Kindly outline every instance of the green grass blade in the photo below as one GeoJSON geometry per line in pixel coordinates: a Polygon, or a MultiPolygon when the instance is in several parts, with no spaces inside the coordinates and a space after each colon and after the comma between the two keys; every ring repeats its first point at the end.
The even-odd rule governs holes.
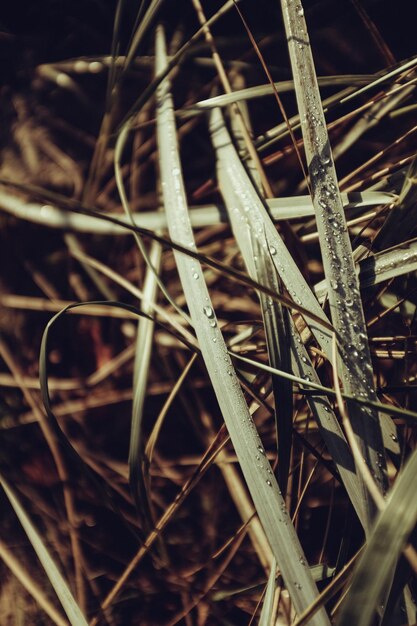
{"type": "MultiPolygon", "coordinates": [[[[246,221],[242,219],[242,212],[236,214],[235,207],[239,207],[239,198],[234,195],[233,187],[230,183],[228,177],[223,175],[224,163],[220,158],[217,163],[219,186],[226,203],[230,222],[249,274],[256,277],[257,281],[268,286],[279,294],[283,290],[263,233],[255,233],[249,229],[246,221]]],[[[292,446],[292,431],[293,409],[292,383],[285,379],[272,376],[272,387],[274,398],[274,408],[277,437],[278,464],[277,473],[279,485],[285,496],[289,477],[292,446]]],[[[259,296],[264,327],[269,361],[273,367],[287,371],[291,370],[290,343],[290,317],[288,309],[259,292],[259,296]]],[[[230,109],[232,133],[239,152],[243,153],[247,147],[246,135],[251,132],[249,111],[243,102],[240,107],[241,120],[236,115],[234,107],[230,109]],[[244,118],[247,131],[243,134],[241,127],[244,118]]],[[[247,187],[253,186],[264,200],[264,195],[261,175],[254,160],[250,158],[245,161],[250,177],[247,187]]]]}
{"type": "MultiPolygon", "coordinates": [[[[249,185],[249,180],[243,165],[238,157],[236,159],[236,153],[226,129],[219,109],[213,109],[210,118],[210,125],[213,144],[216,150],[217,158],[223,162],[223,175],[228,178],[236,196],[240,198],[242,213],[249,222],[250,228],[256,233],[264,233],[276,270],[293,299],[295,303],[301,305],[325,323],[329,322],[326,316],[285,245],[272,222],[264,205],[253,185],[249,185]]],[[[306,315],[307,320],[314,335],[325,353],[331,358],[331,332],[325,331],[321,325],[306,315]]]]}
{"type": "MultiPolygon", "coordinates": [[[[247,484],[274,555],[278,563],[296,610],[300,611],[308,603],[308,599],[317,597],[317,590],[308,568],[294,528],[288,518],[283,499],[263,449],[262,444],[251,417],[223,339],[204,279],[201,265],[188,256],[174,252],[183,289],[207,369],[247,484]]],[[[157,90],[157,133],[160,169],[164,202],[168,220],[171,239],[194,249],[195,243],[187,211],[187,203],[182,179],[173,106],[169,83],[166,79],[157,90]]],[[[157,74],[164,72],[167,62],[164,36],[162,28],[158,28],[156,41],[157,63],[157,74]]],[[[324,610],[317,615],[317,624],[330,624],[324,610]]]]}
{"type": "MultiPolygon", "coordinates": [[[[274,260],[275,267],[296,301],[307,303],[308,308],[325,317],[323,312],[270,219],[237,154],[224,123],[220,110],[213,110],[210,119],[213,143],[215,147],[218,161],[218,175],[220,187],[224,195],[225,201],[230,208],[230,218],[236,232],[250,227],[252,231],[263,237],[266,233],[268,243],[267,247],[269,258],[274,260]]],[[[362,523],[366,524],[362,494],[351,455],[342,430],[328,400],[309,396],[308,400],[314,416],[319,424],[323,438],[339,470],[352,503],[362,523]]],[[[291,342],[292,363],[299,376],[307,380],[314,381],[320,388],[320,382],[309,355],[302,343],[294,326],[292,325],[293,338],[291,342]]],[[[328,351],[328,357],[332,359],[330,339],[317,332],[316,337],[324,351],[328,351]]],[[[245,256],[245,246],[241,245],[241,253],[245,256]]]]}
{"type": "Polygon", "coordinates": [[[273,616],[274,603],[274,599],[276,588],[276,563],[275,559],[272,560],[270,574],[268,580],[264,599],[260,616],[258,624],[261,626],[270,626],[272,622],[273,616]]]}
{"type": "Polygon", "coordinates": [[[45,546],[39,534],[20,502],[14,491],[10,486],[4,477],[0,474],[0,483],[24,530],[37,555],[60,602],[72,626],[87,626],[87,622],[72,594],[67,584],[45,546]]]}
{"type": "MultiPolygon", "coordinates": [[[[345,391],[349,393],[353,390],[360,395],[375,400],[372,366],[358,282],[331,150],[303,10],[301,3],[294,4],[288,0],[281,0],[283,15],[295,85],[298,108],[301,119],[305,150],[310,177],[311,190],[315,209],[325,275],[329,285],[329,300],[332,321],[337,332],[340,348],[338,367],[345,391]]],[[[386,464],[382,433],[377,412],[352,405],[350,409],[350,418],[361,451],[381,491],[385,491],[387,487],[386,464]]],[[[375,506],[363,485],[363,499],[367,503],[366,514],[369,520],[373,517],[375,506]]]]}
{"type": "MultiPolygon", "coordinates": [[[[200,100],[186,109],[182,109],[178,111],[179,117],[187,117],[198,111],[207,110],[218,107],[225,107],[237,102],[246,101],[263,97],[273,95],[275,91],[279,93],[286,93],[294,90],[294,80],[275,82],[275,90],[270,83],[237,90],[230,94],[223,94],[214,96],[204,100],[200,100]]],[[[359,85],[363,84],[367,84],[373,79],[373,75],[342,75],[340,76],[319,77],[318,80],[320,86],[324,87],[328,86],[349,85],[355,84],[359,85]]]]}
{"type": "Polygon", "coordinates": [[[359,277],[361,288],[366,288],[417,270],[417,240],[411,240],[384,251],[362,260],[359,264],[359,277]]]}
{"type": "Polygon", "coordinates": [[[415,495],[415,478],[417,470],[417,452],[414,451],[404,468],[400,473],[387,498],[387,504],[376,520],[365,551],[356,568],[351,587],[344,601],[341,614],[337,622],[338,626],[369,626],[373,621],[374,611],[378,608],[382,613],[381,600],[391,579],[398,560],[417,521],[417,499],[415,495]]]}
{"type": "MultiPolygon", "coordinates": [[[[144,513],[143,519],[145,534],[149,533],[153,527],[152,513],[145,476],[146,464],[142,428],[143,414],[154,336],[154,321],[145,317],[140,320],[137,335],[134,368],[132,416],[128,458],[129,470],[129,478],[131,490],[138,513],[144,513]]],[[[154,271],[148,268],[143,288],[143,297],[141,303],[141,311],[150,316],[153,309],[152,305],[155,301],[158,286],[154,271]]],[[[153,268],[158,273],[162,252],[161,245],[154,241],[149,254],[149,258],[153,268]]]]}
{"type": "Polygon", "coordinates": [[[393,208],[373,242],[375,249],[380,250],[401,242],[405,239],[408,239],[411,233],[415,230],[416,218],[417,184],[417,156],[411,164],[409,168],[400,194],[393,208]]]}

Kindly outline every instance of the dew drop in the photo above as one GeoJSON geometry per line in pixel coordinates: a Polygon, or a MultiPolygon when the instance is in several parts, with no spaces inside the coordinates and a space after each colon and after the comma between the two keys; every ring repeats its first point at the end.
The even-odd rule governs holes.
{"type": "Polygon", "coordinates": [[[303,17],[304,15],[304,10],[302,6],[300,5],[298,5],[296,9],[297,14],[299,17],[303,17]]]}
{"type": "Polygon", "coordinates": [[[96,73],[100,72],[103,68],[103,66],[100,62],[94,61],[96,62],[91,62],[89,65],[89,71],[92,73],[96,73]]]}
{"type": "Polygon", "coordinates": [[[272,482],[270,480],[266,480],[266,484],[271,487],[272,487],[272,482]]]}
{"type": "Polygon", "coordinates": [[[194,272],[193,275],[193,279],[197,280],[198,278],[199,280],[199,274],[196,272],[194,272]]]}
{"type": "Polygon", "coordinates": [[[209,306],[204,306],[203,309],[204,313],[209,319],[214,318],[214,313],[213,309],[209,306]]]}
{"type": "Polygon", "coordinates": [[[273,255],[277,254],[275,253],[277,252],[275,247],[271,246],[270,245],[269,251],[270,249],[270,254],[273,255]]]}

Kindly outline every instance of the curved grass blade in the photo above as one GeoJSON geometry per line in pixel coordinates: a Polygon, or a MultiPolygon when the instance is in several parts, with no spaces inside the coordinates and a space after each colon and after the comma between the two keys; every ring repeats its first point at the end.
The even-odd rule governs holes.
{"type": "MultiPolygon", "coordinates": [[[[358,282],[332,155],[303,10],[301,2],[295,4],[287,0],[281,0],[282,9],[290,56],[309,172],[325,275],[329,285],[329,298],[331,317],[337,333],[340,346],[338,367],[345,391],[349,393],[354,389],[356,393],[372,400],[376,399],[373,380],[373,373],[365,322],[358,282]]],[[[349,411],[353,428],[361,451],[377,483],[379,490],[383,492],[387,489],[386,463],[382,433],[378,413],[353,404],[349,411]]],[[[362,482],[361,484],[368,522],[375,514],[375,506],[362,482]]]]}
{"type": "Polygon", "coordinates": [[[88,626],[87,622],[72,594],[67,584],[45,546],[39,534],[20,502],[14,491],[10,486],[4,477],[0,473],[0,483],[24,530],[37,555],[60,602],[67,616],[71,626],[88,626]]]}
{"type": "MultiPolygon", "coordinates": [[[[114,161],[115,176],[117,187],[123,208],[132,225],[135,226],[127,195],[124,184],[121,167],[122,156],[131,127],[134,118],[131,118],[123,127],[118,135],[115,148],[114,161]]],[[[140,234],[137,230],[132,232],[140,253],[149,269],[153,272],[155,280],[167,300],[179,314],[182,317],[190,324],[192,324],[188,316],[176,303],[171,297],[168,291],[150,260],[149,256],[140,234]]]]}
{"type": "MultiPolygon", "coordinates": [[[[234,234],[249,274],[253,276],[259,281],[278,292],[280,291],[279,281],[265,239],[261,234],[257,236],[249,230],[247,223],[241,219],[241,212],[236,216],[232,208],[239,206],[239,202],[230,186],[228,177],[222,174],[222,161],[218,161],[218,178],[220,186],[229,210],[229,214],[234,234]]],[[[290,371],[288,344],[288,309],[284,310],[280,304],[261,293],[259,295],[265,331],[269,361],[274,368],[290,371]]],[[[272,383],[275,401],[275,409],[278,439],[278,481],[281,489],[285,494],[288,479],[292,444],[292,384],[288,381],[284,385],[277,383],[278,378],[272,375],[272,383]]]]}
{"type": "MultiPolygon", "coordinates": [[[[144,529],[146,536],[150,532],[154,525],[146,477],[147,473],[147,463],[142,435],[143,412],[154,336],[154,322],[144,316],[140,321],[137,334],[135,355],[133,389],[134,389],[128,462],[129,466],[129,478],[131,491],[138,511],[143,519],[144,529]]],[[[152,303],[156,300],[157,286],[154,271],[148,268],[143,288],[143,298],[141,302],[141,311],[150,316],[152,309],[152,303]]],[[[153,268],[158,272],[162,253],[162,249],[159,243],[153,241],[149,255],[150,262],[153,268]]]]}
{"type": "MultiPolygon", "coordinates": [[[[273,95],[275,91],[279,93],[286,93],[294,90],[294,80],[274,82],[275,90],[270,83],[242,89],[229,93],[213,96],[207,99],[198,101],[194,104],[184,109],[180,109],[177,114],[181,117],[186,117],[197,111],[210,109],[218,107],[225,107],[237,102],[273,95]]],[[[323,87],[340,85],[367,84],[373,79],[373,75],[342,75],[340,76],[327,76],[318,78],[319,85],[323,87]]]]}
{"type": "Polygon", "coordinates": [[[366,548],[355,571],[351,587],[344,601],[341,614],[337,622],[338,626],[347,626],[353,624],[357,626],[368,626],[372,623],[374,612],[379,607],[379,613],[383,613],[383,609],[380,605],[381,600],[392,578],[392,574],[400,556],[417,521],[417,499],[415,495],[415,478],[417,470],[417,452],[414,451],[388,494],[386,506],[377,518],[366,548]]]}
{"type": "MultiPolygon", "coordinates": [[[[217,158],[222,160],[224,176],[227,176],[236,196],[240,199],[241,211],[247,220],[254,233],[264,233],[277,271],[295,303],[314,314],[317,320],[322,320],[326,326],[328,321],[318,302],[278,233],[263,203],[254,187],[249,183],[249,179],[243,165],[237,156],[232,143],[224,125],[220,110],[215,108],[210,115],[210,126],[213,144],[216,150],[217,158]]],[[[325,353],[331,358],[331,336],[333,331],[324,331],[322,324],[312,320],[307,313],[306,318],[313,334],[325,353]]]]}
{"type": "MultiPolygon", "coordinates": [[[[183,289],[209,375],[247,484],[274,555],[278,563],[296,610],[300,611],[308,604],[308,598],[316,598],[317,590],[307,566],[294,528],[289,521],[284,502],[266,456],[260,439],[244,398],[213,309],[200,264],[188,256],[175,253],[175,257],[183,289]]],[[[188,216],[185,192],[182,179],[173,106],[169,83],[166,79],[157,90],[157,135],[164,202],[167,214],[171,239],[194,250],[195,244],[188,216]]],[[[164,31],[158,27],[156,41],[157,75],[163,73],[167,65],[164,31]]],[[[322,610],[316,617],[316,624],[329,624],[326,612],[322,610]]]]}
{"type": "MultiPolygon", "coordinates": [[[[39,376],[42,401],[50,424],[57,439],[63,448],[81,471],[91,480],[107,505],[111,509],[122,519],[123,518],[106,483],[88,467],[76,450],[63,432],[53,411],[49,393],[48,376],[48,360],[47,355],[49,335],[50,330],[59,319],[70,310],[85,306],[98,304],[108,307],[117,307],[134,314],[140,318],[144,318],[148,320],[155,321],[150,315],[141,311],[134,307],[120,302],[110,301],[91,301],[93,302],[74,303],[66,306],[52,317],[46,326],[42,337],[39,360],[39,376]]],[[[170,334],[175,336],[194,352],[196,348],[180,335],[176,335],[167,327],[159,321],[157,322],[170,334]]],[[[135,535],[130,527],[126,525],[127,529],[135,535]]]]}

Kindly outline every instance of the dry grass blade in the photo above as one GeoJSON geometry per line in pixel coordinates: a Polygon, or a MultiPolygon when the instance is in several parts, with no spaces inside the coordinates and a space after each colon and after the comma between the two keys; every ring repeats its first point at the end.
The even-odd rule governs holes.
{"type": "MultiPolygon", "coordinates": [[[[394,78],[405,72],[413,69],[417,64],[417,57],[401,64],[394,69],[388,72],[385,70],[376,74],[366,85],[357,89],[354,87],[349,87],[337,94],[331,96],[325,99],[322,104],[325,113],[337,106],[343,105],[368,92],[390,81],[394,78]]],[[[285,124],[281,124],[269,130],[257,140],[258,149],[266,149],[276,142],[276,140],[286,135],[288,131],[285,124]]],[[[292,117],[290,121],[294,130],[300,126],[300,115],[292,117]]]]}
{"type": "MultiPolygon", "coordinates": [[[[294,528],[289,521],[286,508],[241,390],[213,309],[200,264],[187,255],[175,253],[176,261],[183,289],[207,369],[246,481],[275,558],[278,562],[295,607],[298,612],[308,604],[308,598],[316,598],[317,590],[308,568],[294,528]]],[[[169,82],[165,80],[157,90],[157,133],[160,169],[165,209],[167,214],[171,239],[194,249],[195,244],[189,219],[178,151],[174,112],[169,82]]],[[[167,62],[163,30],[160,26],[157,31],[156,49],[157,57],[157,74],[164,72],[167,62]]],[[[324,610],[316,616],[316,624],[329,624],[328,618],[324,610]]]]}
{"type": "Polygon", "coordinates": [[[87,622],[66,583],[46,548],[41,538],[21,504],[13,490],[3,476],[0,475],[0,483],[4,490],[14,510],[46,573],[56,593],[67,616],[71,626],[87,626],[87,622]]]}
{"type": "MultiPolygon", "coordinates": [[[[127,228],[125,224],[133,223],[140,227],[157,231],[166,228],[166,214],[160,210],[137,213],[132,213],[128,216],[108,214],[119,220],[120,225],[106,220],[106,215],[95,216],[74,214],[56,206],[25,201],[16,196],[0,192],[0,208],[17,218],[40,224],[46,227],[102,235],[129,235],[131,231],[127,228]]],[[[314,209],[310,196],[296,196],[287,198],[274,198],[265,200],[273,220],[286,220],[297,219],[314,215],[314,209]]],[[[204,227],[221,223],[227,220],[227,213],[223,206],[210,204],[189,208],[190,221],[193,227],[204,227]]],[[[360,193],[342,194],[345,210],[363,208],[391,203],[394,198],[390,193],[367,191],[360,193]]]]}
{"type": "MultiPolygon", "coordinates": [[[[331,316],[340,344],[340,361],[338,369],[341,375],[345,390],[349,393],[354,389],[356,394],[372,399],[376,398],[373,380],[373,372],[362,305],[354,262],[328,136],[302,5],[283,0],[281,1],[300,117],[309,172],[325,275],[330,287],[329,296],[331,316]]],[[[352,406],[350,413],[353,428],[363,455],[382,493],[387,487],[385,452],[379,419],[376,412],[352,406]]],[[[370,521],[374,513],[374,507],[363,485],[363,498],[366,503],[366,515],[370,521]]]]}
{"type": "MultiPolygon", "coordinates": [[[[248,364],[254,367],[265,371],[275,375],[280,376],[300,385],[300,391],[305,387],[309,389],[314,389],[330,397],[336,397],[336,391],[333,389],[307,379],[279,370],[268,365],[242,356],[229,351],[229,353],[232,357],[248,364]]],[[[410,421],[412,424],[417,418],[417,412],[402,408],[392,405],[384,404],[380,402],[365,399],[365,398],[341,392],[341,396],[346,400],[354,402],[361,406],[367,407],[378,410],[382,413],[389,415],[394,415],[410,421]]]]}
{"type": "MultiPolygon", "coordinates": [[[[157,75],[154,79],[143,91],[132,106],[119,127],[123,128],[128,121],[136,114],[155,92],[157,88],[161,83],[186,55],[194,43],[206,32],[207,28],[214,24],[224,15],[234,7],[236,2],[240,2],[242,0],[228,0],[190,37],[186,42],[168,62],[163,72],[157,75]]],[[[163,0],[152,0],[152,7],[148,7],[150,12],[154,7],[156,10],[163,0]]]]}
{"type": "Polygon", "coordinates": [[[0,557],[17,579],[50,618],[52,622],[58,626],[67,626],[67,621],[57,610],[40,587],[35,582],[29,573],[22,568],[22,563],[16,558],[11,550],[0,540],[0,557]]]}
{"type": "Polygon", "coordinates": [[[389,114],[393,109],[397,108],[399,103],[408,98],[415,88],[414,83],[406,88],[400,88],[397,92],[394,88],[394,93],[378,101],[369,108],[346,134],[339,143],[337,147],[333,152],[333,156],[335,160],[347,151],[361,136],[379,123],[383,117],[389,114]]]}
{"type": "Polygon", "coordinates": [[[415,495],[415,476],[417,469],[417,455],[414,451],[388,495],[386,506],[377,518],[366,548],[355,571],[351,587],[344,601],[342,610],[337,626],[347,626],[353,624],[360,626],[367,626],[372,623],[374,612],[378,607],[383,614],[384,608],[380,606],[381,599],[386,591],[387,584],[391,581],[393,572],[401,552],[405,547],[409,536],[415,526],[417,519],[417,499],[415,495]]]}

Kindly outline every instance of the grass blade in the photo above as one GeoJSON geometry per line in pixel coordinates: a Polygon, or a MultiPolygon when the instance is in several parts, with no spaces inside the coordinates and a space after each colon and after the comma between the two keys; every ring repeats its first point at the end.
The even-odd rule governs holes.
{"type": "Polygon", "coordinates": [[[417,470],[417,453],[414,452],[399,475],[387,498],[387,504],[376,520],[365,551],[359,562],[355,572],[350,590],[343,604],[342,612],[338,621],[338,626],[347,626],[353,624],[357,626],[367,626],[372,623],[374,612],[380,603],[387,586],[390,581],[397,562],[417,521],[417,499],[415,495],[415,477],[417,470]]]}
{"type": "Polygon", "coordinates": [[[274,600],[276,588],[276,564],[275,559],[272,560],[270,573],[267,584],[265,595],[259,620],[259,626],[270,626],[272,622],[274,605],[274,600]]]}
{"type": "MultiPolygon", "coordinates": [[[[224,123],[220,110],[216,109],[211,113],[210,122],[213,143],[217,154],[219,183],[225,198],[226,205],[230,206],[230,216],[236,233],[249,227],[260,236],[266,236],[268,245],[264,244],[283,281],[296,301],[307,303],[308,308],[324,318],[324,314],[271,221],[236,152],[224,123]],[[234,215],[237,208],[239,215],[234,215]]],[[[308,401],[319,426],[323,437],[341,474],[345,487],[362,523],[367,524],[363,511],[363,501],[351,455],[342,431],[327,399],[308,396],[308,401]]],[[[292,363],[300,378],[315,382],[320,388],[320,382],[307,351],[303,345],[296,329],[292,324],[293,339],[291,343],[292,363]]],[[[316,337],[324,351],[329,351],[328,358],[332,359],[330,339],[317,331],[316,337]]],[[[246,260],[245,245],[240,247],[246,260]]]]}
{"type": "Polygon", "coordinates": [[[408,238],[410,233],[415,230],[416,216],[417,182],[417,156],[411,164],[408,171],[399,197],[387,219],[373,242],[374,247],[379,250],[389,247],[408,238]]]}
{"type": "MultiPolygon", "coordinates": [[[[263,233],[256,234],[248,228],[248,224],[242,218],[242,214],[237,215],[233,208],[239,205],[239,199],[234,197],[233,188],[227,177],[222,175],[224,163],[220,158],[217,163],[219,185],[225,199],[230,222],[249,274],[256,277],[257,281],[268,286],[278,293],[282,293],[282,287],[263,233]]],[[[277,436],[278,466],[277,470],[278,482],[282,491],[286,494],[289,474],[292,445],[292,430],[293,408],[292,385],[288,380],[272,376],[272,387],[274,398],[274,407],[277,436]]],[[[288,309],[259,292],[259,296],[265,333],[269,361],[273,367],[287,371],[291,369],[290,343],[290,317],[288,309]]],[[[237,116],[234,106],[230,110],[232,132],[238,149],[241,154],[245,151],[251,131],[249,112],[243,102],[237,116]]],[[[253,184],[260,196],[264,199],[263,186],[264,173],[258,171],[259,161],[249,158],[246,163],[252,182],[248,180],[249,186],[253,184]]],[[[268,181],[265,188],[269,189],[268,181]]]]}
{"type": "MultiPolygon", "coordinates": [[[[308,598],[316,598],[317,589],[306,564],[303,553],[293,526],[289,521],[284,502],[264,451],[261,441],[249,412],[217,322],[200,264],[188,256],[174,252],[182,285],[207,369],[252,498],[295,607],[298,612],[308,603],[308,598]]],[[[174,112],[169,83],[166,79],[157,90],[157,133],[163,194],[171,239],[194,249],[195,244],[189,219],[178,151],[174,112]]],[[[159,76],[165,69],[167,62],[163,30],[159,26],[156,40],[157,66],[156,71],[159,76]]],[[[316,617],[316,624],[329,624],[326,612],[322,610],[316,617]]]]}
{"type": "Polygon", "coordinates": [[[30,573],[24,570],[22,564],[9,548],[0,539],[0,557],[4,562],[16,578],[37,603],[46,613],[54,624],[58,626],[67,626],[68,622],[57,610],[43,591],[36,583],[30,573]]]}
{"type": "MultiPolygon", "coordinates": [[[[301,3],[294,4],[286,0],[281,0],[283,14],[291,62],[309,172],[325,275],[329,285],[329,299],[331,316],[340,344],[338,369],[345,389],[349,394],[354,388],[357,393],[372,400],[376,399],[366,327],[348,232],[328,135],[303,10],[301,3]]],[[[385,492],[387,485],[385,453],[381,429],[377,413],[352,406],[350,412],[352,424],[361,451],[381,491],[385,492]]],[[[375,513],[374,505],[363,483],[363,498],[366,503],[366,515],[369,521],[375,513]]]]}
{"type": "Polygon", "coordinates": [[[67,616],[69,621],[72,626],[87,626],[87,622],[65,581],[46,548],[39,534],[19,501],[17,496],[4,477],[0,474],[0,483],[21,524],[39,559],[56,593],[67,616]]]}
{"type": "MultiPolygon", "coordinates": [[[[181,117],[188,115],[188,111],[204,110],[220,107],[225,107],[237,102],[273,95],[275,91],[279,93],[286,93],[294,90],[294,80],[274,82],[275,90],[270,83],[242,89],[229,93],[213,96],[205,100],[200,100],[186,109],[182,109],[179,113],[181,117]]],[[[371,81],[374,75],[343,75],[339,76],[318,77],[319,85],[323,87],[340,85],[367,84],[371,81]]]]}
{"type": "MultiPolygon", "coordinates": [[[[107,214],[118,219],[121,224],[116,224],[106,220],[106,214],[100,216],[82,215],[74,213],[50,204],[41,204],[25,201],[13,195],[0,192],[0,208],[17,218],[37,223],[49,228],[55,228],[102,235],[128,235],[131,231],[123,224],[130,224],[132,218],[134,223],[140,227],[155,230],[165,229],[167,225],[165,213],[159,210],[137,213],[131,213],[131,217],[118,214],[107,214]]],[[[310,196],[293,196],[295,197],[266,199],[266,204],[271,215],[274,220],[285,220],[298,219],[314,215],[314,209],[310,196]]],[[[227,221],[227,213],[224,207],[220,205],[202,205],[189,208],[190,221],[193,227],[200,228],[227,221]]],[[[342,199],[346,210],[370,207],[393,202],[393,197],[390,193],[368,191],[370,192],[342,194],[342,199]]]]}
{"type": "MultiPolygon", "coordinates": [[[[129,450],[129,478],[131,490],[137,510],[143,517],[145,535],[149,533],[153,526],[153,518],[145,476],[146,460],[142,435],[143,412],[154,337],[154,321],[145,317],[140,319],[136,341],[133,388],[134,392],[133,399],[131,427],[129,450]]],[[[156,298],[157,286],[154,271],[149,268],[144,283],[141,311],[150,316],[153,309],[153,304],[156,298]]],[[[158,272],[162,251],[160,244],[153,242],[149,255],[152,267],[158,272]]]]}

